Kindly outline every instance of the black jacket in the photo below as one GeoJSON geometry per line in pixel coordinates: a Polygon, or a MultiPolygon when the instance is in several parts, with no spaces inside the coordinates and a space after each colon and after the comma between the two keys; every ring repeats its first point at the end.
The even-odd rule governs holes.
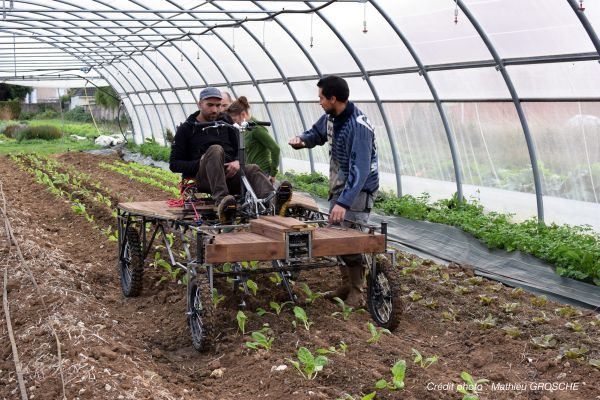
{"type": "MultiPolygon", "coordinates": [[[[198,111],[189,116],[187,120],[178,127],[172,144],[170,158],[170,171],[182,173],[183,178],[192,178],[196,176],[199,166],[199,161],[202,156],[210,146],[216,144],[222,146],[225,154],[225,162],[230,162],[238,159],[238,155],[239,139],[237,130],[231,127],[205,128],[206,124],[198,122],[196,118],[200,112],[198,111]]],[[[226,114],[219,114],[217,121],[231,122],[226,114]]]]}

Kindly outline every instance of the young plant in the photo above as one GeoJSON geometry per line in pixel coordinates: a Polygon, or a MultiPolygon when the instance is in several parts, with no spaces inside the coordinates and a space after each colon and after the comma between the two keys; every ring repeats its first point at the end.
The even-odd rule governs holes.
{"type": "Polygon", "coordinates": [[[598,359],[589,359],[589,364],[600,370],[600,360],[598,359]]]}
{"type": "Polygon", "coordinates": [[[280,315],[281,312],[284,307],[289,304],[294,304],[290,301],[279,303],[271,301],[269,304],[272,310],[273,309],[277,315],[280,315]]]}
{"type": "Polygon", "coordinates": [[[342,316],[344,321],[348,320],[349,317],[354,310],[354,308],[352,307],[347,306],[344,301],[340,298],[339,297],[335,297],[334,299],[342,309],[341,311],[337,311],[332,313],[331,316],[336,316],[340,315],[342,316]]]}
{"type": "Polygon", "coordinates": [[[247,316],[245,315],[243,311],[239,310],[236,316],[236,319],[238,323],[238,327],[242,334],[243,336],[245,333],[245,325],[247,320],[247,316]]]}
{"type": "Polygon", "coordinates": [[[438,356],[436,355],[429,357],[424,359],[420,352],[416,349],[412,348],[411,350],[415,356],[414,361],[413,359],[414,364],[419,365],[421,368],[426,369],[430,366],[438,361],[438,356]]]}
{"type": "MultiPolygon", "coordinates": [[[[250,290],[253,294],[255,296],[256,296],[258,289],[258,285],[253,280],[249,279],[246,280],[246,285],[250,290]]],[[[240,287],[240,289],[241,289],[243,290],[244,289],[240,287]]]]}
{"type": "Polygon", "coordinates": [[[517,309],[520,305],[520,303],[518,302],[513,302],[511,303],[504,303],[500,305],[500,307],[505,313],[510,314],[514,314],[517,309]]]}
{"type": "Polygon", "coordinates": [[[477,400],[480,398],[476,395],[482,390],[482,385],[490,381],[486,379],[480,379],[476,380],[467,372],[463,371],[460,375],[464,383],[457,386],[457,392],[464,395],[462,400],[477,400]]]}
{"type": "Polygon", "coordinates": [[[400,360],[395,363],[391,369],[392,375],[392,380],[389,382],[384,379],[382,379],[376,382],[375,387],[378,389],[386,389],[393,390],[404,389],[405,385],[404,381],[406,370],[406,360],[400,360]]]}
{"type": "Polygon", "coordinates": [[[523,288],[519,287],[515,288],[511,291],[511,296],[514,298],[521,298],[524,293],[524,292],[523,288]]]}
{"type": "Polygon", "coordinates": [[[542,307],[546,305],[548,300],[546,296],[542,295],[543,296],[536,296],[532,297],[531,302],[532,305],[538,307],[542,307]]]}
{"type": "Polygon", "coordinates": [[[584,327],[583,326],[580,322],[576,320],[577,321],[567,322],[564,326],[570,329],[574,332],[582,332],[584,331],[584,327]]]}
{"type": "Polygon", "coordinates": [[[339,345],[339,350],[344,357],[346,354],[347,348],[348,350],[348,345],[343,341],[341,341],[339,345]]]}
{"type": "Polygon", "coordinates": [[[514,339],[518,338],[520,337],[522,333],[517,327],[511,326],[506,326],[502,328],[506,333],[509,336],[514,339]]]}
{"type": "Polygon", "coordinates": [[[456,321],[456,312],[451,308],[447,309],[449,310],[442,311],[442,318],[449,321],[456,321]]]}
{"type": "Polygon", "coordinates": [[[582,346],[578,348],[577,347],[573,348],[561,348],[560,355],[559,357],[563,357],[569,359],[579,359],[583,357],[584,355],[588,353],[589,349],[586,346],[582,346]]]}
{"type": "Polygon", "coordinates": [[[319,348],[315,351],[319,354],[322,355],[333,354],[337,354],[337,350],[335,346],[330,346],[326,348],[319,348]]]}
{"type": "Polygon", "coordinates": [[[462,295],[466,294],[471,293],[472,290],[470,288],[459,285],[454,288],[454,292],[459,295],[462,295]]]}
{"type": "Polygon", "coordinates": [[[495,292],[499,292],[504,286],[503,287],[502,283],[498,283],[493,285],[488,286],[489,289],[495,292]]]}
{"type": "Polygon", "coordinates": [[[302,289],[306,296],[306,302],[307,304],[311,304],[319,298],[323,296],[323,294],[318,292],[313,292],[307,284],[303,282],[301,285],[302,289]]]}
{"type": "Polygon", "coordinates": [[[302,376],[306,379],[313,380],[328,362],[328,360],[325,356],[321,355],[314,357],[308,349],[304,347],[300,347],[297,353],[297,361],[293,359],[286,358],[302,376]]]}
{"type": "Polygon", "coordinates": [[[479,295],[479,300],[481,305],[487,306],[491,304],[497,297],[489,297],[485,295],[479,295]]]}
{"type": "Polygon", "coordinates": [[[214,289],[213,287],[211,294],[213,304],[215,308],[217,307],[220,302],[224,301],[225,297],[224,295],[220,295],[215,287],[214,289]]]}
{"type": "Polygon", "coordinates": [[[306,330],[309,331],[310,327],[313,323],[314,322],[309,321],[308,317],[304,309],[298,306],[295,306],[293,310],[295,317],[303,323],[306,330]]]}
{"type": "Polygon", "coordinates": [[[283,280],[280,275],[279,273],[274,272],[269,276],[269,280],[275,284],[275,285],[279,285],[283,280]]]}
{"type": "Polygon", "coordinates": [[[414,290],[408,294],[408,297],[414,302],[416,302],[422,299],[422,295],[416,291],[414,290]]]}
{"type": "Polygon", "coordinates": [[[275,338],[267,338],[263,333],[259,331],[254,331],[251,335],[254,340],[253,342],[246,342],[245,345],[250,348],[257,350],[261,347],[268,351],[269,351],[275,338]]]}
{"type": "Polygon", "coordinates": [[[542,311],[541,314],[543,315],[536,317],[532,318],[532,322],[533,322],[536,324],[544,324],[548,322],[550,320],[545,313],[545,312],[542,311]]]}
{"type": "Polygon", "coordinates": [[[150,265],[154,267],[162,268],[164,270],[164,274],[160,277],[159,283],[167,282],[169,281],[173,282],[177,282],[179,275],[183,271],[179,268],[173,268],[170,263],[161,258],[160,252],[155,252],[154,257],[154,261],[150,265]]]}
{"type": "Polygon", "coordinates": [[[546,349],[548,348],[552,348],[556,347],[557,343],[557,340],[555,339],[553,334],[547,334],[549,335],[544,335],[537,337],[533,337],[531,340],[532,344],[537,347],[546,349]]]}
{"type": "Polygon", "coordinates": [[[467,281],[470,285],[477,286],[481,285],[483,281],[483,278],[480,276],[476,276],[474,277],[468,278],[467,281]]]}
{"type": "Polygon", "coordinates": [[[367,343],[372,344],[377,343],[380,339],[383,333],[390,335],[391,335],[391,333],[388,329],[384,328],[378,328],[374,326],[375,325],[368,321],[367,325],[368,329],[371,334],[371,336],[367,341],[367,343]]]}
{"type": "Polygon", "coordinates": [[[432,310],[433,310],[437,309],[438,305],[438,303],[436,300],[432,299],[426,299],[423,301],[423,305],[428,308],[432,310]]]}
{"type": "Polygon", "coordinates": [[[556,307],[555,312],[556,314],[564,318],[569,319],[581,315],[581,312],[572,307],[568,306],[557,308],[556,307]]]}
{"type": "Polygon", "coordinates": [[[480,329],[490,329],[496,326],[497,323],[497,319],[495,318],[490,314],[488,314],[486,318],[482,320],[476,319],[475,322],[479,325],[480,329]]]}

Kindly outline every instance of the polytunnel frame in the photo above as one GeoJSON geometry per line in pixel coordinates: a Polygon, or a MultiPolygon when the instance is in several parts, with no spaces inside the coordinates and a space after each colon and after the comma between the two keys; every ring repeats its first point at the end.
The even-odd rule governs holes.
{"type": "MultiPolygon", "coordinates": [[[[52,22],[48,21],[44,22],[52,26],[44,29],[62,29],[74,34],[76,33],[70,31],[73,29],[80,29],[92,33],[89,29],[78,27],[79,26],[61,27],[55,26],[52,22]]],[[[161,128],[161,132],[164,132],[164,126],[160,114],[153,99],[149,96],[152,104],[158,116],[158,120],[161,128]]],[[[63,4],[67,4],[71,6],[88,12],[97,15],[97,12],[87,10],[82,7],[73,4],[63,0],[57,0],[58,2],[63,4]]],[[[20,1],[23,3],[31,4],[56,10],[56,8],[30,1],[20,1]]],[[[86,55],[80,52],[72,55],[84,62],[88,63],[85,59],[86,55]]],[[[138,94],[138,97],[143,106],[144,111],[149,122],[151,125],[151,120],[145,105],[141,102],[141,98],[138,94]]],[[[69,45],[74,42],[66,43],[57,41],[56,39],[54,42],[50,42],[40,41],[46,43],[53,43],[69,45]]],[[[139,82],[146,92],[148,91],[142,80],[135,76],[139,82]]],[[[131,57],[131,61],[138,65],[142,71],[145,71],[143,67],[135,60],[131,57]]],[[[112,74],[105,68],[103,68],[116,81],[118,81],[118,78],[112,74]]],[[[158,88],[152,77],[146,73],[146,74],[154,85],[154,86],[158,88]]],[[[111,66],[116,69],[123,77],[123,74],[115,64],[111,66]]],[[[136,111],[136,115],[138,115],[138,123],[141,128],[141,120],[136,111]]],[[[97,53],[94,54],[99,57],[103,59],[107,58],[97,53]]],[[[114,28],[106,28],[102,27],[111,33],[114,28]]],[[[37,12],[42,15],[45,13],[41,10],[37,12]]],[[[36,25],[27,24],[31,27],[38,27],[36,25]]],[[[101,26],[95,22],[91,22],[97,26],[101,26]]],[[[134,103],[132,101],[132,107],[135,109],[134,103]]],[[[64,11],[62,12],[73,14],[68,11],[64,11]]],[[[75,25],[71,22],[67,22],[71,25],[75,25]]],[[[122,85],[119,84],[120,87],[124,89],[122,85]]],[[[89,42],[93,42],[94,41],[86,40],[89,42]]],[[[101,3],[99,0],[95,2],[101,3]]],[[[93,54],[95,52],[90,52],[93,54]]],[[[22,23],[27,22],[23,21],[22,23]]],[[[126,69],[130,70],[129,68],[126,69]]],[[[64,49],[60,47],[59,48],[64,49]]]]}
{"type": "MultiPolygon", "coordinates": [[[[526,116],[523,111],[521,104],[522,97],[520,98],[505,67],[520,62],[510,62],[501,58],[483,28],[462,0],[453,0],[466,16],[488,49],[494,60],[494,66],[500,71],[507,87],[511,95],[511,99],[515,106],[525,135],[532,166],[532,170],[534,177],[534,183],[536,190],[536,199],[538,210],[538,219],[543,222],[544,214],[540,175],[537,166],[537,158],[535,145],[531,137],[531,133],[529,129],[526,116]]],[[[359,2],[370,2],[380,13],[386,20],[398,35],[409,51],[417,64],[419,73],[425,78],[433,97],[443,122],[452,155],[455,172],[457,176],[457,189],[461,192],[462,181],[460,178],[460,160],[457,152],[452,150],[454,138],[454,136],[447,123],[447,118],[436,90],[427,73],[430,70],[436,70],[436,66],[426,68],[421,62],[409,41],[403,35],[394,22],[390,20],[382,9],[377,4],[374,0],[363,0],[359,2]]],[[[338,38],[346,47],[350,54],[354,59],[361,70],[361,75],[367,82],[372,90],[374,97],[386,124],[386,128],[391,145],[394,146],[390,136],[392,131],[387,123],[387,116],[382,107],[382,104],[369,77],[369,73],[374,71],[368,72],[363,68],[359,58],[355,55],[345,40],[333,26],[317,11],[319,16],[329,27],[338,38]]],[[[573,10],[580,21],[595,47],[597,53],[600,57],[600,43],[594,29],[583,12],[579,8],[575,0],[566,0],[573,10]]],[[[249,71],[245,64],[244,66],[252,81],[252,83],[258,90],[270,116],[270,111],[256,79],[249,71]]],[[[273,18],[299,46],[302,50],[306,57],[308,54],[303,46],[299,43],[294,35],[279,21],[275,18],[273,18]]],[[[472,67],[476,68],[488,63],[484,62],[482,63],[457,63],[456,69],[459,69],[472,67]]],[[[114,76],[104,67],[102,67],[115,81],[123,90],[123,91],[129,98],[129,94],[136,94],[141,102],[141,97],[139,97],[139,91],[127,92],[114,76]]],[[[46,28],[50,31],[62,29],[69,31],[72,29],[81,29],[90,32],[89,30],[75,26],[66,28],[54,26],[46,28]]],[[[226,81],[229,88],[234,91],[232,83],[228,79],[225,73],[219,68],[217,62],[214,63],[226,81]]],[[[572,58],[564,55],[560,57],[548,57],[555,59],[548,62],[556,62],[563,61],[572,58]]],[[[68,13],[68,11],[58,9],[45,5],[41,5],[43,7],[62,12],[68,13]]],[[[311,57],[308,57],[316,71],[321,77],[321,74],[311,57]]],[[[82,8],[83,7],[77,7],[84,12],[97,13],[102,12],[102,10],[89,11],[82,8]]],[[[282,74],[282,81],[288,88],[290,79],[285,78],[282,74]]],[[[219,36],[220,40],[224,42],[231,53],[235,54],[235,51],[219,36]]],[[[195,40],[193,41],[210,57],[206,50],[195,40]]],[[[157,91],[161,93],[161,98],[164,90],[159,88],[153,81],[157,91]]],[[[133,110],[139,122],[140,120],[137,111],[132,103],[133,110]]],[[[263,6],[255,1],[250,2],[256,5],[264,11],[263,6]]],[[[187,86],[186,88],[193,93],[188,82],[182,77],[187,86]]],[[[52,45],[57,43],[66,44],[59,42],[48,42],[42,41],[40,42],[52,45]]],[[[174,88],[170,88],[176,95],[181,105],[181,99],[177,96],[177,92],[174,88]]],[[[298,101],[294,98],[293,91],[289,90],[298,108],[298,101]]],[[[161,11],[152,11],[146,8],[147,11],[158,15],[161,11]]],[[[311,2],[303,1],[311,9],[313,9],[311,2]]],[[[93,53],[96,57],[105,58],[97,52],[93,53]]],[[[74,57],[83,61],[82,57],[71,53],[74,57]]],[[[136,45],[132,45],[126,39],[121,41],[128,42],[132,47],[137,49],[136,45]]],[[[121,27],[127,30],[133,34],[130,27],[121,27]]],[[[111,66],[123,75],[121,71],[114,65],[111,66]]],[[[142,84],[145,90],[145,94],[151,92],[142,84]]],[[[148,117],[148,112],[144,104],[143,109],[148,117]]],[[[155,110],[156,105],[150,95],[150,97],[155,110]]],[[[396,158],[396,151],[393,149],[392,155],[396,158]]],[[[533,59],[529,57],[522,63],[527,64],[527,60],[533,59]]],[[[61,47],[55,46],[63,51],[68,50],[61,47]]],[[[162,126],[162,120],[159,113],[159,121],[162,126]]],[[[132,61],[139,65],[139,63],[131,57],[132,61]]],[[[399,185],[399,173],[397,173],[397,181],[399,185]]],[[[184,29],[174,25],[173,28],[184,29]]],[[[304,127],[306,123],[301,116],[304,127]]],[[[157,36],[161,36],[166,39],[166,36],[158,34],[157,36]]],[[[169,80],[165,77],[166,82],[171,84],[169,80]]],[[[117,9],[113,9],[117,12],[123,12],[117,9]]],[[[192,62],[189,63],[197,70],[192,62]]],[[[206,79],[200,74],[205,83],[206,79]]],[[[187,11],[182,9],[181,14],[187,11]]],[[[110,31],[111,28],[102,28],[110,31]]],[[[60,3],[70,4],[64,1],[60,3]]],[[[400,189],[397,194],[401,195],[400,189]]],[[[445,69],[455,69],[453,68],[442,68],[445,69]]],[[[36,9],[35,12],[41,12],[36,9]]],[[[124,36],[115,34],[115,36],[124,36]]],[[[231,13],[236,11],[228,11],[231,13]]],[[[277,66],[276,61],[273,62],[277,66]]],[[[165,104],[169,104],[165,100],[165,104]]],[[[177,5],[178,9],[181,6],[177,5]]],[[[91,37],[96,36],[92,34],[91,37]]],[[[589,57],[594,59],[596,57],[589,57]]],[[[145,69],[141,66],[142,70],[145,69]]],[[[297,1],[299,4],[301,1],[297,1]]],[[[136,35],[141,37],[142,35],[136,35]]],[[[152,27],[147,28],[152,29],[152,27]]],[[[211,56],[213,62],[214,60],[211,56]]]]}

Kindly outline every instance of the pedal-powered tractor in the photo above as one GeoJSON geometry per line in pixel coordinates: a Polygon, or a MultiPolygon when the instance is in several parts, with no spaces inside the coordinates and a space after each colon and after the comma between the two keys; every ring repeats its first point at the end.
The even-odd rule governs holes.
{"type": "MultiPolygon", "coordinates": [[[[145,261],[159,235],[167,251],[171,268],[184,270],[187,283],[187,314],[193,345],[198,351],[206,348],[214,336],[212,323],[213,314],[212,291],[215,278],[233,278],[235,292],[241,287],[248,294],[246,282],[251,275],[277,273],[292,302],[297,300],[289,280],[298,280],[300,271],[338,266],[343,262],[339,256],[362,253],[367,263],[367,305],[373,320],[380,326],[393,329],[397,326],[402,310],[400,302],[400,277],[396,268],[394,250],[387,250],[387,226],[384,222],[380,227],[355,224],[353,229],[327,224],[327,213],[321,212],[312,198],[294,193],[288,203],[286,216],[276,215],[272,200],[276,192],[264,199],[258,199],[245,177],[242,169],[242,195],[237,197],[237,206],[231,210],[234,223],[225,225],[219,222],[213,201],[199,196],[192,185],[182,185],[182,199],[177,203],[170,201],[155,201],[124,203],[118,204],[119,269],[123,294],[128,297],[138,296],[142,288],[145,261]],[[261,261],[256,268],[243,268],[242,261],[261,261]],[[232,267],[225,270],[221,268],[226,262],[232,267]],[[174,251],[176,246],[181,246],[181,251],[174,251]]],[[[244,164],[244,131],[250,124],[232,125],[220,122],[207,123],[203,129],[238,129],[240,141],[240,166],[244,164]]]]}

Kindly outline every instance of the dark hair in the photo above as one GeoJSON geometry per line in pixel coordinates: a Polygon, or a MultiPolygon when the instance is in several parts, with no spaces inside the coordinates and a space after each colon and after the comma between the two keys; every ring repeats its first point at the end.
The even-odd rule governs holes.
{"type": "Polygon", "coordinates": [[[332,75],[323,78],[318,81],[317,86],[322,89],[322,92],[325,97],[329,99],[334,95],[338,101],[342,102],[346,102],[349,97],[349,88],[347,82],[342,78],[338,76],[332,75]]]}
{"type": "Polygon", "coordinates": [[[250,108],[250,106],[248,101],[246,97],[245,96],[241,96],[228,107],[227,111],[229,114],[238,115],[245,111],[247,113],[250,108]]]}

